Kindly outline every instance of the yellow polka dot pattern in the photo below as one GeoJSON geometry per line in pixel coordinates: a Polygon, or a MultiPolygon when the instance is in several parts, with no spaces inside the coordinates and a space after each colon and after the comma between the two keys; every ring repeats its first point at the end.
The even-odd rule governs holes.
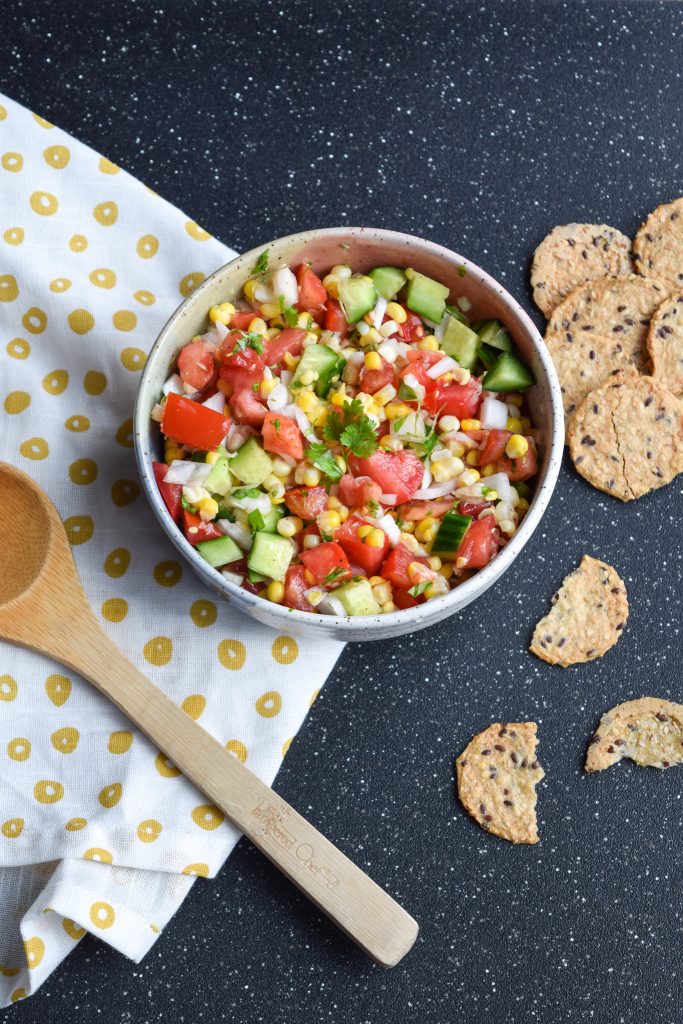
{"type": "Polygon", "coordinates": [[[3,240],[8,244],[14,246],[21,245],[25,237],[25,230],[21,227],[17,226],[17,227],[8,228],[3,234],[3,240]]]}
{"type": "Polygon", "coordinates": [[[42,191],[34,191],[29,200],[31,208],[35,213],[41,216],[51,216],[55,214],[59,208],[59,202],[56,196],[48,192],[42,191]]]}
{"type": "Polygon", "coordinates": [[[22,737],[11,740],[7,745],[7,753],[10,758],[16,761],[25,761],[30,757],[31,749],[31,742],[27,739],[22,737]]]}
{"type": "Polygon", "coordinates": [[[8,702],[16,699],[18,692],[18,686],[16,680],[8,674],[0,675],[0,700],[8,702]]]}
{"type": "Polygon", "coordinates": [[[41,780],[35,784],[33,791],[35,800],[42,804],[52,804],[60,801],[64,795],[64,787],[59,781],[53,780],[41,780]]]}
{"type": "Polygon", "coordinates": [[[5,838],[10,839],[20,838],[24,829],[25,821],[21,818],[13,818],[7,820],[0,826],[0,830],[5,838]]]}
{"type": "Polygon", "coordinates": [[[5,302],[11,302],[18,298],[19,292],[18,284],[15,277],[10,274],[0,275],[0,301],[5,302]]]}
{"type": "Polygon", "coordinates": [[[107,744],[107,748],[110,753],[117,755],[121,755],[127,753],[130,749],[133,743],[134,737],[132,732],[128,730],[118,730],[111,733],[107,744]]]}
{"type": "Polygon", "coordinates": [[[109,227],[115,224],[118,218],[118,208],[116,203],[112,201],[108,201],[97,204],[93,210],[93,215],[96,221],[102,226],[109,227]]]}
{"type": "Polygon", "coordinates": [[[222,666],[232,671],[238,671],[243,667],[246,661],[247,653],[244,643],[236,639],[223,639],[218,646],[218,658],[222,666]]]}
{"type": "Polygon", "coordinates": [[[109,553],[104,562],[104,570],[109,577],[114,578],[119,578],[125,574],[130,564],[131,557],[129,549],[123,548],[116,548],[109,553]]]}
{"type": "Polygon", "coordinates": [[[114,909],[109,903],[102,901],[98,901],[93,903],[90,909],[90,919],[95,928],[102,929],[110,928],[114,924],[116,915],[114,909]]]}
{"type": "Polygon", "coordinates": [[[70,697],[72,686],[70,679],[66,676],[61,674],[53,674],[47,677],[45,684],[45,689],[49,698],[55,706],[59,707],[63,706],[70,697]]]}

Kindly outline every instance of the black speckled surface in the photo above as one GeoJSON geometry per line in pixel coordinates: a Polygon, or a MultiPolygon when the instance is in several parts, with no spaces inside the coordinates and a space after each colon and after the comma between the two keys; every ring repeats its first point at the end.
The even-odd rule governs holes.
{"type": "MultiPolygon", "coordinates": [[[[347,649],[287,758],[277,788],[404,903],[422,925],[413,953],[391,973],[373,967],[251,848],[242,844],[217,880],[199,884],[145,961],[137,967],[89,938],[33,998],[0,1016],[32,1024],[50,1019],[122,1022],[410,1022],[452,1024],[456,1021],[674,1024],[681,1020],[682,769],[661,773],[624,764],[591,779],[581,772],[585,743],[604,709],[645,692],[681,700],[681,482],[626,507],[589,489],[566,464],[545,521],[512,570],[468,612],[415,637],[347,649]],[[538,720],[546,778],[540,789],[541,845],[518,849],[484,834],[458,807],[453,795],[452,761],[474,732],[496,718],[538,720]],[[531,630],[560,581],[586,551],[613,563],[628,585],[632,611],[624,637],[602,661],[568,670],[552,669],[526,652],[531,630]]],[[[681,90],[683,8],[679,3],[368,2],[310,5],[289,0],[214,4],[183,0],[110,4],[6,0],[0,36],[0,89],[109,155],[237,249],[309,226],[369,223],[420,233],[471,256],[531,308],[526,271],[534,245],[552,225],[570,220],[602,220],[632,233],[649,210],[683,192],[681,90]]]]}

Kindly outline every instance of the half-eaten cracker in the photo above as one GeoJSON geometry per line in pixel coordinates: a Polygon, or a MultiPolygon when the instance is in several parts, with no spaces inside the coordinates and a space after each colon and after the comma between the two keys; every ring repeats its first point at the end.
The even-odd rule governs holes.
{"type": "Polygon", "coordinates": [[[603,715],[596,731],[589,743],[585,765],[586,772],[602,771],[626,757],[639,765],[664,769],[683,762],[683,706],[661,698],[643,697],[620,704],[603,715]]]}
{"type": "Polygon", "coordinates": [[[584,224],[572,223],[555,227],[542,241],[536,249],[531,268],[531,282],[535,303],[547,317],[564,298],[577,287],[600,277],[632,274],[631,251],[631,240],[616,229],[604,224],[584,224]]]}
{"type": "Polygon", "coordinates": [[[626,588],[615,569],[605,563],[585,554],[578,568],[566,577],[553,599],[551,610],[536,626],[530,647],[531,652],[550,664],[566,667],[599,658],[615,645],[621,634],[628,617],[628,605],[626,588]]]}
{"type": "Polygon", "coordinates": [[[578,408],[571,422],[567,438],[572,459],[577,470],[592,486],[624,501],[632,500],[669,483],[683,470],[683,403],[655,378],[631,375],[616,375],[611,381],[590,393],[578,408]]]}
{"type": "Polygon", "coordinates": [[[467,811],[485,830],[513,843],[533,844],[539,841],[535,810],[537,797],[535,787],[544,776],[535,753],[537,743],[536,722],[518,723],[495,723],[473,738],[456,762],[457,782],[459,798],[467,811]]]}
{"type": "Polygon", "coordinates": [[[679,289],[683,283],[683,196],[667,204],[660,205],[649,215],[636,234],[633,247],[637,270],[643,275],[666,280],[672,289],[679,289]]]}
{"type": "Polygon", "coordinates": [[[656,309],[667,296],[669,290],[665,283],[635,275],[618,277],[604,277],[576,289],[556,308],[549,321],[545,341],[559,376],[566,416],[570,417],[588,393],[601,385],[614,373],[620,371],[643,373],[650,367],[646,341],[650,320],[656,309]]]}
{"type": "Polygon", "coordinates": [[[651,320],[647,340],[647,346],[653,366],[653,376],[658,379],[676,395],[683,395],[683,294],[678,291],[663,301],[651,320]]]}

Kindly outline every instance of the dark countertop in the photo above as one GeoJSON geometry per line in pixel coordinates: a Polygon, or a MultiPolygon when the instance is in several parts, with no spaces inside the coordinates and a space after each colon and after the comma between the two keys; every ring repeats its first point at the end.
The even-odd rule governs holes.
{"type": "MultiPolygon", "coordinates": [[[[592,490],[565,464],[550,510],[514,568],[471,609],[428,631],[383,644],[349,645],[287,757],[276,787],[417,916],[422,930],[412,954],[391,973],[371,965],[247,844],[243,843],[216,881],[200,883],[140,967],[89,938],[35,996],[0,1017],[34,1024],[52,1017],[117,1024],[129,1021],[408,1022],[451,1024],[456,1021],[674,1024],[680,1020],[683,770],[661,773],[625,764],[592,778],[581,772],[585,743],[602,711],[620,701],[647,693],[681,699],[681,483],[625,506],[592,490]],[[498,719],[536,719],[546,777],[539,790],[540,846],[515,847],[485,835],[453,799],[453,760],[475,731],[498,719]],[[531,631],[563,577],[587,551],[614,564],[628,585],[632,613],[620,644],[599,662],[562,671],[526,653],[531,631]]],[[[552,225],[572,220],[604,221],[632,233],[649,210],[681,193],[683,6],[674,3],[366,2],[309,5],[297,0],[94,4],[6,0],[0,42],[0,88],[120,163],[225,241],[239,249],[309,226],[377,224],[422,234],[466,254],[503,282],[532,311],[527,279],[532,249],[552,225]]]]}

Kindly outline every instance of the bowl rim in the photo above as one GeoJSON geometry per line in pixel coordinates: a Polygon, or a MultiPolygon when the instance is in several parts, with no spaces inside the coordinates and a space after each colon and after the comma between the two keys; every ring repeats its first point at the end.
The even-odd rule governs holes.
{"type": "Polygon", "coordinates": [[[444,607],[452,605],[449,614],[455,614],[491,586],[513,563],[535,531],[552,497],[560,470],[564,448],[564,417],[559,380],[549,353],[536,326],[517,300],[494,278],[472,261],[438,243],[404,232],[381,228],[348,226],[310,229],[277,238],[237,255],[210,275],[179,304],[161,329],[150,351],[138,386],[133,417],[135,454],[145,494],[156,516],[169,539],[208,587],[224,595],[235,606],[267,607],[269,617],[281,618],[283,627],[288,623],[344,634],[357,632],[366,623],[376,629],[386,626],[388,632],[403,624],[417,628],[425,618],[435,621],[448,616],[439,614],[444,607]],[[537,484],[530,508],[512,539],[488,564],[453,590],[414,608],[367,616],[338,616],[294,609],[267,600],[226,579],[209,565],[186,539],[168,512],[155,482],[151,454],[144,440],[150,425],[142,407],[156,355],[171,330],[187,308],[201,302],[203,293],[235,263],[255,260],[263,250],[283,243],[302,244],[321,234],[332,238],[370,234],[413,244],[417,250],[463,266],[510,305],[530,337],[546,377],[551,417],[551,436],[545,473],[537,484]]]}

